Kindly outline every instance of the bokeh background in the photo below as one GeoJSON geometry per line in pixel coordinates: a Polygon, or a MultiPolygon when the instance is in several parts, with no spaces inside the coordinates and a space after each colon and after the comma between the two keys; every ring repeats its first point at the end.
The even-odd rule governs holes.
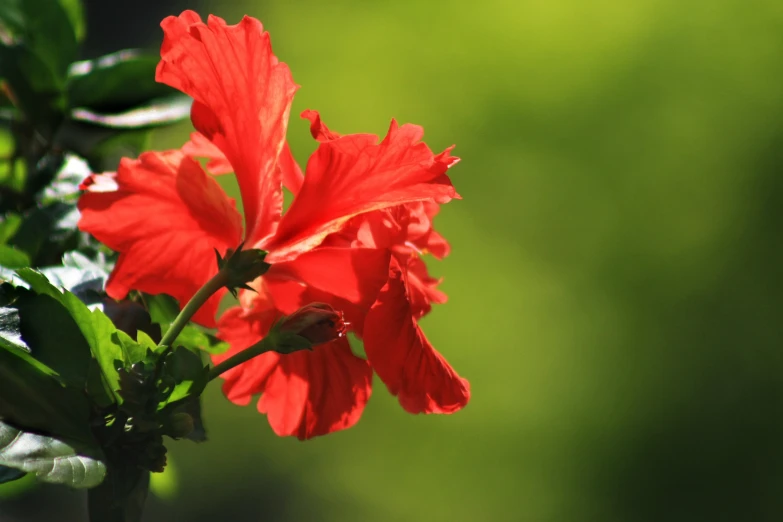
{"type": "MultiPolygon", "coordinates": [[[[85,58],[125,47],[158,48],[161,17],[191,8],[236,22],[246,13],[261,19],[272,35],[275,54],[290,65],[299,89],[288,136],[300,164],[315,147],[306,123],[294,116],[306,108],[319,109],[328,125],[339,132],[385,132],[391,117],[425,126],[427,142],[438,151],[454,143],[462,162],[450,172],[463,200],[446,205],[436,223],[454,247],[447,261],[429,264],[451,298],[422,322],[428,336],[472,386],[473,398],[465,411],[445,417],[407,415],[376,378],[374,395],[357,427],[309,442],[277,438],[253,407],[233,407],[213,388],[206,393],[205,413],[210,442],[198,446],[189,442],[170,443],[171,471],[156,478],[145,521],[513,521],[536,522],[607,521],[783,521],[783,104],[783,4],[779,1],[574,0],[466,1],[268,0],[92,2],[86,2],[90,29],[85,58]]],[[[0,488],[0,521],[84,520],[86,497],[62,487],[0,488]]],[[[155,148],[179,147],[190,130],[188,123],[155,135],[155,148]]]]}

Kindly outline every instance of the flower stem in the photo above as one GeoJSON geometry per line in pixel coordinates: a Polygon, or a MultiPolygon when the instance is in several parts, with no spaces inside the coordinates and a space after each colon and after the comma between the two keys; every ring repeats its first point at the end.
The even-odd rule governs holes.
{"type": "Polygon", "coordinates": [[[214,293],[227,284],[229,277],[225,271],[221,270],[196,292],[172,323],[159,344],[159,346],[171,346],[181,332],[188,323],[192,317],[214,293]]]}
{"type": "Polygon", "coordinates": [[[211,381],[223,373],[257,356],[271,351],[275,351],[276,344],[273,336],[267,336],[257,343],[244,350],[239,352],[211,368],[208,373],[207,382],[211,381]]]}

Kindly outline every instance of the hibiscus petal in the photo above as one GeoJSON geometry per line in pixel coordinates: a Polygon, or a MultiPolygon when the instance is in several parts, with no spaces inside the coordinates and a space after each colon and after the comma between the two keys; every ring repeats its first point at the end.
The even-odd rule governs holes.
{"type": "Polygon", "coordinates": [[[233,172],[233,168],[221,150],[202,134],[198,132],[193,132],[188,142],[181,149],[187,156],[194,158],[204,158],[209,160],[206,165],[207,170],[214,175],[220,175],[233,172]]]}
{"type": "MultiPolygon", "coordinates": [[[[248,405],[254,395],[263,393],[257,405],[259,411],[266,414],[273,431],[280,436],[295,436],[306,439],[351,427],[358,420],[371,392],[372,371],[367,361],[353,355],[345,338],[316,347],[313,351],[302,351],[284,355],[269,353],[254,358],[222,374],[224,379],[223,392],[235,404],[248,405]]],[[[250,311],[237,307],[227,310],[220,319],[218,336],[232,345],[228,353],[213,357],[213,362],[218,363],[260,340],[282,314],[268,297],[265,287],[261,285],[260,293],[252,300],[254,307],[250,311]]]]}
{"type": "Polygon", "coordinates": [[[229,26],[219,17],[210,16],[206,25],[193,11],[185,11],[178,17],[169,17],[163,20],[164,39],[156,79],[182,91],[194,98],[191,116],[194,126],[225,154],[237,176],[248,226],[246,243],[254,246],[274,233],[282,207],[281,179],[276,165],[284,143],[290,107],[296,88],[286,64],[279,62],[272,52],[269,35],[258,20],[246,16],[238,25],[229,26]]]}
{"type": "MultiPolygon", "coordinates": [[[[208,159],[206,167],[209,172],[214,175],[220,175],[233,172],[233,168],[221,150],[202,134],[198,132],[191,133],[191,139],[182,147],[182,151],[190,157],[208,159]]],[[[304,179],[303,174],[286,141],[278,160],[278,167],[283,185],[295,195],[299,192],[304,179]]]]}
{"type": "MultiPolygon", "coordinates": [[[[120,254],[106,288],[108,294],[117,299],[123,298],[132,289],[154,294],[165,293],[175,297],[183,306],[201,286],[217,272],[213,249],[223,252],[238,245],[242,234],[241,217],[231,199],[227,197],[216,181],[207,175],[199,164],[178,151],[144,153],[137,160],[123,159],[113,180],[116,185],[116,191],[91,191],[92,186],[106,187],[105,182],[85,183],[88,189],[79,200],[80,217],[79,228],[90,233],[103,243],[120,254]]],[[[195,315],[194,320],[208,326],[214,326],[214,316],[222,293],[218,293],[195,315]]]]}
{"type": "Polygon", "coordinates": [[[348,220],[359,214],[408,202],[430,199],[440,203],[459,197],[445,171],[458,160],[449,154],[450,148],[438,155],[434,155],[427,145],[420,141],[423,134],[422,127],[408,124],[399,127],[394,120],[383,142],[377,143],[377,137],[369,134],[353,134],[322,142],[309,160],[302,189],[283,218],[274,238],[264,246],[270,253],[270,262],[286,260],[321,243],[326,236],[342,228],[348,220]]]}
{"type": "Polygon", "coordinates": [[[371,383],[372,371],[367,361],[353,355],[347,340],[342,338],[318,347],[311,352],[301,351],[280,357],[280,363],[274,373],[270,375],[263,394],[258,404],[259,411],[267,414],[269,422],[275,433],[281,436],[297,436],[301,441],[351,427],[358,421],[371,393],[371,383]]]}
{"type": "Polygon", "coordinates": [[[324,302],[343,312],[351,330],[361,335],[365,316],[387,278],[389,259],[389,250],[333,248],[323,247],[303,254],[292,261],[273,265],[263,278],[265,287],[273,298],[277,307],[287,314],[310,302],[324,302]]]}
{"type": "MultiPolygon", "coordinates": [[[[266,333],[272,325],[281,315],[266,302],[257,296],[258,306],[250,311],[237,306],[227,309],[221,316],[218,322],[218,337],[230,344],[230,349],[224,353],[212,356],[213,363],[218,364],[259,341],[262,337],[261,331],[266,333]]],[[[239,405],[246,405],[250,403],[253,395],[261,393],[270,374],[276,369],[280,356],[276,353],[267,353],[252,359],[221,374],[224,381],[222,388],[224,394],[232,402],[239,405]]]]}
{"type": "Polygon", "coordinates": [[[388,283],[381,290],[377,300],[367,315],[364,332],[364,348],[372,367],[393,395],[397,396],[402,408],[411,413],[453,413],[466,405],[470,396],[469,382],[461,377],[431,345],[414,319],[406,289],[405,276],[397,261],[392,259],[388,283]]]}

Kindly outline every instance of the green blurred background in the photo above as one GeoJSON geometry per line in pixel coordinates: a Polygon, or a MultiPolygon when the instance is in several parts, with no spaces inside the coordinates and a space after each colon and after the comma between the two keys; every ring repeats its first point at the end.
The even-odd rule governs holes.
{"type": "MultiPolygon", "coordinates": [[[[244,1],[119,3],[87,1],[90,30],[87,56],[131,46],[158,47],[160,18],[189,7],[237,22],[244,13],[260,18],[271,33],[276,54],[290,65],[299,89],[288,136],[301,165],[316,145],[296,114],[314,107],[337,132],[385,132],[391,117],[425,126],[427,142],[438,151],[453,143],[462,162],[450,172],[463,200],[446,205],[436,223],[454,247],[447,261],[429,264],[451,299],[422,322],[428,336],[472,386],[472,403],[454,416],[412,416],[403,412],[379,380],[361,422],[350,430],[304,443],[276,437],[254,407],[233,407],[215,387],[206,393],[205,412],[210,441],[200,446],[187,442],[169,444],[173,472],[158,478],[145,521],[554,521],[783,521],[783,239],[783,3],[779,1],[570,0],[396,1],[244,1]]],[[[5,492],[0,508],[1,521],[83,520],[86,498],[63,488],[41,487],[27,492],[5,492]]],[[[186,124],[156,135],[155,148],[180,146],[191,128],[186,124]]]]}

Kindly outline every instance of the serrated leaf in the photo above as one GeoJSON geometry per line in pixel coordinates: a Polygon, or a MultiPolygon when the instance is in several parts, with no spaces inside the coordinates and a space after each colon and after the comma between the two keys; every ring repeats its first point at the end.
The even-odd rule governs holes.
{"type": "Polygon", "coordinates": [[[192,103],[191,99],[185,96],[171,96],[166,98],[153,100],[126,111],[115,113],[101,113],[83,108],[77,108],[72,110],[70,115],[73,120],[93,123],[102,126],[121,129],[137,129],[171,124],[186,118],[189,116],[192,103]]]}
{"type": "Polygon", "coordinates": [[[126,111],[155,99],[163,98],[174,95],[177,91],[167,85],[155,82],[156,70],[160,56],[143,53],[137,50],[127,49],[92,60],[74,63],[71,67],[68,87],[69,105],[74,108],[84,108],[101,113],[115,114],[126,111]]]}
{"type": "Polygon", "coordinates": [[[127,334],[121,330],[117,330],[112,335],[112,340],[121,347],[123,354],[123,362],[125,362],[125,366],[138,362],[141,362],[145,360],[147,353],[147,347],[139,343],[133,339],[127,334]]]}
{"type": "Polygon", "coordinates": [[[78,297],[69,292],[62,292],[52,285],[41,273],[31,269],[22,269],[16,272],[19,277],[29,284],[31,289],[40,294],[49,295],[59,302],[66,308],[77,324],[89,346],[92,355],[98,362],[103,372],[109,386],[115,393],[115,397],[119,403],[121,399],[116,392],[119,388],[119,378],[115,361],[118,360],[123,361],[124,355],[122,348],[112,340],[112,334],[117,330],[109,318],[99,310],[90,311],[85,304],[80,301],[78,297]]]}
{"type": "Polygon", "coordinates": [[[87,376],[87,370],[91,356],[90,347],[78,325],[63,304],[49,295],[37,295],[32,292],[25,292],[14,304],[20,315],[20,328],[22,337],[36,359],[56,371],[66,384],[83,389],[87,376]]]}
{"type": "Polygon", "coordinates": [[[175,343],[177,345],[183,346],[195,352],[203,351],[209,354],[222,354],[230,348],[229,343],[220,340],[214,336],[204,331],[199,327],[195,325],[186,325],[177,337],[175,343]]]}
{"type": "Polygon", "coordinates": [[[48,436],[22,431],[0,421],[0,465],[14,468],[25,473],[34,473],[41,482],[66,485],[75,488],[91,488],[101,484],[106,474],[106,467],[102,460],[102,453],[95,448],[86,448],[82,444],[69,442],[48,436]]]}

